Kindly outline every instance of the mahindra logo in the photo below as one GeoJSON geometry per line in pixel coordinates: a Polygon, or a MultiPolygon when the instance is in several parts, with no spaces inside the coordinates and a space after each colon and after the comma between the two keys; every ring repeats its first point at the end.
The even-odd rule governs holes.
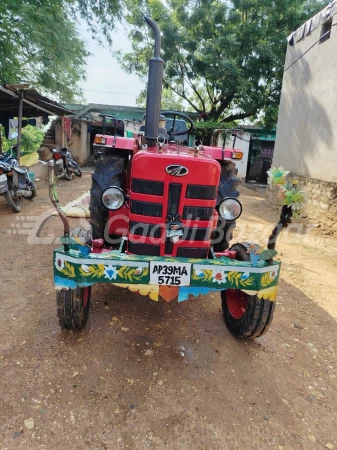
{"type": "Polygon", "coordinates": [[[184,176],[188,174],[188,170],[186,167],[179,165],[171,165],[166,167],[166,172],[171,175],[174,176],[184,176]]]}

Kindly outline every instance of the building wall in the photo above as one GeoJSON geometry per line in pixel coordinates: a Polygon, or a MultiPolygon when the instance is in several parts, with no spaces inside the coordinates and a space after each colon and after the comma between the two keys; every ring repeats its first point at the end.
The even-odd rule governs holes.
{"type": "MultiPolygon", "coordinates": [[[[87,123],[86,121],[72,122],[72,134],[69,142],[72,143],[70,149],[73,155],[78,161],[81,166],[86,165],[90,154],[90,140],[87,123]]],[[[61,120],[59,117],[56,122],[55,133],[55,141],[56,145],[60,148],[62,147],[62,133],[61,120]]],[[[67,143],[67,138],[65,133],[63,132],[64,135],[63,140],[65,147],[67,143]]]]}
{"type": "MultiPolygon", "coordinates": [[[[293,46],[288,46],[285,65],[285,70],[293,63],[295,64],[284,73],[273,165],[282,166],[301,176],[332,182],[337,182],[337,128],[336,124],[337,110],[337,92],[336,88],[337,72],[337,27],[332,26],[330,38],[321,43],[313,44],[321,37],[322,27],[320,26],[293,46]],[[296,62],[294,61],[302,55],[301,59],[296,62]]],[[[337,24],[337,15],[332,18],[333,25],[337,24]]]]}
{"type": "Polygon", "coordinates": [[[124,119],[125,132],[129,132],[133,134],[134,137],[137,137],[139,132],[139,129],[141,125],[141,121],[125,120],[124,119]]]}

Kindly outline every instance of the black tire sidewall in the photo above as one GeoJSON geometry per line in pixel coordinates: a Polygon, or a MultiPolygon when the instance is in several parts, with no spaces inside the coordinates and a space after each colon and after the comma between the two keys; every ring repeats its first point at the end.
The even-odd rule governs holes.
{"type": "Polygon", "coordinates": [[[90,203],[89,207],[90,213],[90,222],[92,227],[93,239],[104,238],[105,229],[108,219],[109,211],[103,204],[102,199],[102,195],[105,190],[111,186],[115,186],[121,188],[123,187],[123,179],[125,167],[125,159],[118,156],[108,156],[100,159],[96,161],[96,167],[92,177],[92,184],[90,192],[90,203]]]}
{"type": "MultiPolygon", "coordinates": [[[[217,205],[219,205],[222,200],[226,198],[239,198],[239,192],[237,189],[237,184],[239,181],[236,175],[237,171],[233,162],[222,165],[218,190],[217,199],[217,205]]],[[[219,242],[212,244],[215,252],[222,252],[229,248],[229,243],[233,236],[233,231],[236,226],[236,221],[228,221],[226,222],[223,218],[219,217],[217,228],[212,235],[212,240],[219,242]],[[219,241],[219,235],[222,235],[222,239],[223,240],[219,241]]]]}
{"type": "Polygon", "coordinates": [[[77,287],[74,289],[63,289],[56,292],[57,314],[61,328],[69,330],[79,330],[84,328],[87,322],[89,313],[91,293],[91,288],[89,285],[88,299],[85,308],[83,305],[83,297],[85,288],[77,287]]]}
{"type": "Polygon", "coordinates": [[[225,322],[228,328],[235,337],[242,338],[247,338],[251,337],[255,332],[258,325],[257,323],[259,319],[259,312],[260,308],[257,308],[257,303],[265,301],[258,299],[257,295],[247,295],[248,300],[247,309],[243,316],[239,319],[235,319],[231,314],[229,310],[226,297],[228,291],[221,291],[222,308],[225,322]]]}
{"type": "MultiPolygon", "coordinates": [[[[244,339],[254,338],[259,336],[266,332],[272,320],[275,307],[275,301],[266,300],[255,295],[247,295],[247,308],[243,316],[239,319],[235,319],[230,313],[227,302],[227,290],[221,292],[222,309],[226,325],[231,333],[237,338],[244,339]]],[[[241,261],[247,261],[250,259],[246,248],[247,247],[240,243],[236,243],[229,249],[235,251],[236,251],[236,260],[241,261]]]]}
{"type": "Polygon", "coordinates": [[[18,202],[17,204],[14,202],[10,192],[8,191],[7,191],[3,193],[7,203],[14,213],[19,213],[21,210],[21,200],[22,199],[18,198],[18,202]]]}
{"type": "Polygon", "coordinates": [[[84,291],[85,288],[77,287],[73,292],[73,297],[72,301],[73,307],[73,320],[75,325],[77,329],[83,329],[87,323],[89,312],[91,292],[91,288],[89,285],[88,290],[88,298],[86,306],[83,305],[84,291]]]}

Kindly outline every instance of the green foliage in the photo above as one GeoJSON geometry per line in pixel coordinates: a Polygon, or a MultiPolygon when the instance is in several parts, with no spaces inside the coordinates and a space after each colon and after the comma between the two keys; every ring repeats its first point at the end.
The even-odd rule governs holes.
{"type": "Polygon", "coordinates": [[[111,31],[114,27],[115,21],[120,17],[121,7],[120,0],[0,0],[0,84],[13,84],[28,83],[50,94],[54,94],[60,101],[71,102],[82,93],[77,84],[85,78],[85,71],[86,59],[89,54],[74,25],[81,19],[85,21],[94,38],[100,40],[103,34],[111,44],[111,31]]]}
{"type": "MultiPolygon", "coordinates": [[[[184,108],[183,99],[174,94],[169,88],[164,88],[162,93],[161,110],[167,110],[182,111],[187,109],[184,108]]],[[[136,100],[138,107],[146,108],[146,90],[142,90],[136,100]]]]}
{"type": "Polygon", "coordinates": [[[122,19],[124,4],[124,0],[55,0],[61,3],[65,4],[72,18],[77,21],[79,17],[86,22],[88,28],[92,35],[92,38],[101,42],[103,36],[111,46],[112,43],[111,34],[118,22],[122,19]]]}
{"type": "Polygon", "coordinates": [[[201,121],[194,124],[194,127],[196,138],[201,140],[205,145],[210,145],[212,144],[211,139],[213,134],[216,129],[230,128],[234,128],[237,126],[235,122],[225,124],[219,121],[209,120],[207,121],[201,121]]]}
{"type": "MultiPolygon", "coordinates": [[[[21,148],[22,152],[32,153],[36,151],[40,147],[46,132],[30,125],[28,125],[22,129],[21,148]]],[[[12,147],[12,146],[17,144],[17,138],[13,139],[6,139],[4,132],[4,128],[2,128],[2,149],[4,153],[12,147]]]]}
{"type": "Polygon", "coordinates": [[[37,128],[30,125],[29,125],[22,129],[22,131],[21,148],[23,152],[35,152],[41,146],[45,133],[46,132],[42,130],[37,128]]]}
{"type": "Polygon", "coordinates": [[[144,76],[147,71],[147,62],[153,53],[153,34],[144,23],[142,14],[147,13],[157,22],[162,32],[162,56],[165,61],[164,86],[180,97],[204,119],[225,122],[230,122],[247,118],[256,119],[257,115],[262,116],[269,127],[273,125],[277,116],[287,42],[286,37],[319,10],[329,3],[327,0],[233,0],[229,1],[215,0],[148,0],[127,0],[129,4],[128,22],[131,26],[130,36],[134,52],[125,55],[117,54],[125,70],[144,76]]]}

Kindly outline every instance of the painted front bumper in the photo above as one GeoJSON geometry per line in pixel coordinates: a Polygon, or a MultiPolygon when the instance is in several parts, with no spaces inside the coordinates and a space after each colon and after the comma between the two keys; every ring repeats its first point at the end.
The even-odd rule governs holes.
{"type": "Polygon", "coordinates": [[[153,300],[158,300],[161,295],[166,301],[171,296],[166,294],[169,289],[177,293],[178,301],[188,300],[189,295],[196,296],[214,291],[219,291],[227,289],[238,289],[253,295],[257,294],[261,298],[275,300],[279,275],[280,263],[274,260],[272,264],[261,262],[259,266],[254,266],[249,262],[238,261],[225,257],[213,259],[167,258],[129,255],[115,251],[84,256],[77,250],[70,250],[66,252],[62,249],[55,249],[53,254],[54,268],[54,279],[56,289],[82,287],[98,283],[110,283],[150,297],[153,300]],[[150,284],[150,261],[192,264],[191,265],[190,286],[169,287],[150,284]]]}

